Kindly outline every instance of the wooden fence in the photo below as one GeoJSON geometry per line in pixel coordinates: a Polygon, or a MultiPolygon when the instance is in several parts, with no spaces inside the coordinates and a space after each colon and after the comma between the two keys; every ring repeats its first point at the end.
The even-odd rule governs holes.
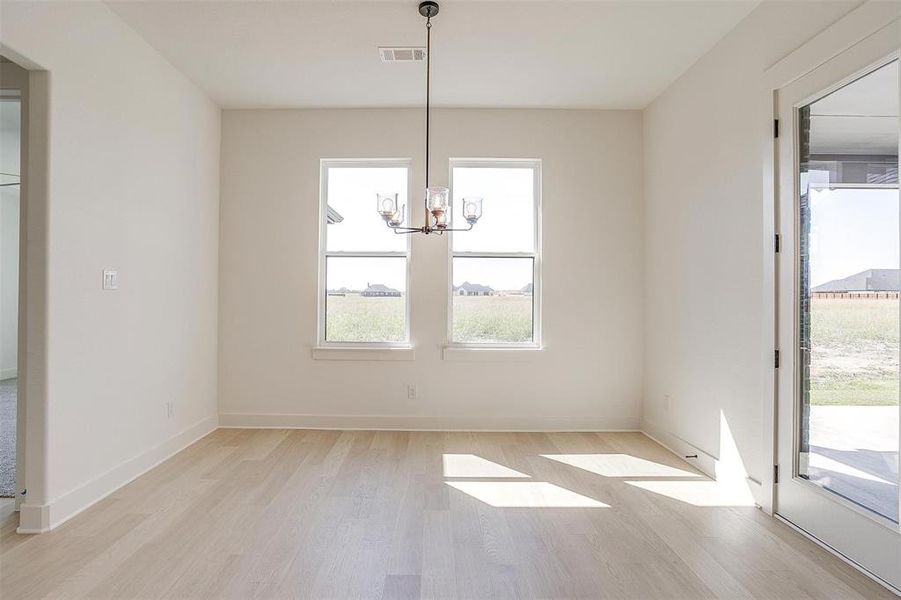
{"type": "Polygon", "coordinates": [[[860,292],[811,292],[809,298],[816,299],[899,299],[899,291],[893,291],[867,292],[864,291],[860,292]]]}

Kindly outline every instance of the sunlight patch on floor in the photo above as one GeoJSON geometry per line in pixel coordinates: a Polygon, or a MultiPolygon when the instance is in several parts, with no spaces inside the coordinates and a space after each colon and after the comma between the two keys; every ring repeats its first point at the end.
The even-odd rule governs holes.
{"type": "Polygon", "coordinates": [[[493,507],[502,508],[610,508],[606,504],[547,482],[445,482],[450,486],[493,507]]]}
{"type": "Polygon", "coordinates": [[[702,481],[626,481],[628,485],[632,486],[682,502],[700,507],[755,506],[755,501],[746,482],[737,480],[732,480],[723,482],[717,481],[704,480],[702,481]]]}
{"type": "Polygon", "coordinates": [[[546,454],[542,457],[582,469],[606,477],[700,477],[697,473],[625,454],[546,454]]]}
{"type": "Polygon", "coordinates": [[[531,476],[473,454],[443,454],[443,461],[444,477],[451,478],[528,478],[531,476]]]}

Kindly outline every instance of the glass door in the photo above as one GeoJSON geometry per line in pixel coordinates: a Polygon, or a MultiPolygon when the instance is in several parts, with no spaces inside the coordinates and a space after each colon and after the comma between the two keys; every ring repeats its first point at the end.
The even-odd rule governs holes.
{"type": "Polygon", "coordinates": [[[899,60],[890,35],[882,42],[877,38],[849,51],[779,92],[780,123],[789,124],[779,142],[780,171],[779,228],[786,242],[779,263],[779,340],[785,360],[779,372],[777,512],[896,588],[901,588],[901,534],[899,530],[899,423],[901,292],[899,185],[899,60]]]}

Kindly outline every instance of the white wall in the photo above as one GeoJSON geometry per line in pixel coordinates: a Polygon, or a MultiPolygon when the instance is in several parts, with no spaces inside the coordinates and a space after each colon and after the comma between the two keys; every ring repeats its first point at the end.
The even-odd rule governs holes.
{"type": "MultiPolygon", "coordinates": [[[[220,409],[223,424],[532,429],[635,428],[640,416],[642,339],[641,114],[635,111],[477,110],[435,110],[433,116],[433,182],[447,183],[448,157],[522,157],[543,159],[544,350],[530,362],[452,362],[441,359],[446,330],[447,238],[415,236],[412,271],[413,335],[416,345],[415,362],[346,362],[313,360],[310,349],[316,343],[318,240],[319,163],[321,158],[413,157],[414,190],[423,188],[423,110],[316,110],[224,111],[223,116],[220,257],[220,409]],[[418,385],[418,399],[407,400],[406,383],[418,385]]],[[[487,198],[484,210],[495,210],[487,198]]]]}
{"type": "Polygon", "coordinates": [[[768,127],[764,110],[764,70],[858,5],[854,2],[771,2],[762,4],[644,111],[645,239],[645,386],[643,428],[678,446],[682,440],[715,457],[728,450],[731,440],[719,420],[727,425],[751,479],[761,480],[766,469],[763,446],[764,429],[773,425],[763,420],[764,402],[772,397],[771,348],[764,348],[766,314],[763,266],[766,247],[773,242],[764,236],[762,142],[768,127]]]}
{"type": "Polygon", "coordinates": [[[49,172],[46,365],[46,493],[25,500],[29,507],[42,511],[41,524],[56,524],[216,424],[219,109],[101,3],[3,3],[0,41],[13,57],[49,71],[49,172]],[[120,290],[101,291],[101,272],[105,267],[119,270],[120,290]],[[175,401],[175,418],[167,418],[165,402],[175,401]]]}
{"type": "MultiPolygon", "coordinates": [[[[0,380],[17,376],[18,333],[19,219],[19,186],[0,186],[0,380]]],[[[0,99],[0,172],[5,173],[20,174],[20,132],[21,128],[20,109],[20,99],[0,99]]],[[[10,183],[18,180],[4,175],[0,180],[4,183],[10,183]]]]}

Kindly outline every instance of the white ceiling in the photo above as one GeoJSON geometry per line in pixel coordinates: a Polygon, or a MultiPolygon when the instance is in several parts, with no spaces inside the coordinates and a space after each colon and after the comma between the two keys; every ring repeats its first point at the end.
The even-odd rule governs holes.
{"type": "MultiPolygon", "coordinates": [[[[738,0],[722,1],[558,1],[501,2],[490,0],[442,0],[440,14],[433,19],[433,101],[438,106],[615,108],[643,108],[752,10],[759,2],[738,0]]],[[[137,2],[112,1],[107,3],[125,21],[222,106],[228,108],[277,107],[351,107],[420,106],[424,99],[424,63],[383,64],[378,57],[377,46],[420,46],[425,44],[424,20],[417,12],[418,1],[194,1],[174,2],[153,0],[137,2]]]]}

